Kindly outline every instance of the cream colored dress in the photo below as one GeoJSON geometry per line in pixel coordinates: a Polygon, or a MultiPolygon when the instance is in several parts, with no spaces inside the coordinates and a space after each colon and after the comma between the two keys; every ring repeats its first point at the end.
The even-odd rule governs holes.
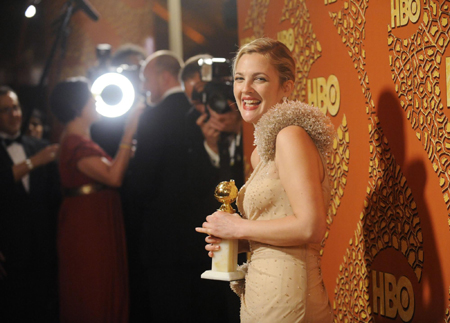
{"type": "MultiPolygon", "coordinates": [[[[320,245],[316,244],[308,244],[290,247],[279,247],[253,241],[249,241],[250,245],[251,257],[246,267],[247,271],[244,288],[235,287],[241,298],[241,322],[268,323],[307,322],[332,322],[333,315],[329,302],[327,293],[322,280],[319,255],[320,245]]],[[[280,180],[277,168],[273,159],[274,153],[267,155],[257,147],[259,152],[264,158],[257,166],[247,182],[241,189],[238,196],[237,205],[243,217],[253,221],[277,219],[293,214],[289,200],[280,180]]],[[[322,184],[324,203],[328,207],[330,195],[329,177],[325,176],[322,184]]]]}

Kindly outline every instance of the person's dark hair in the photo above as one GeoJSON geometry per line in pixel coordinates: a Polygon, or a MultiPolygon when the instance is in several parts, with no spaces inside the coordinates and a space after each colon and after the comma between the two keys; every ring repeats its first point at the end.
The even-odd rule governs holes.
{"type": "Polygon", "coordinates": [[[72,77],[58,83],[53,90],[50,97],[50,104],[52,113],[56,116],[61,123],[66,124],[74,119],[78,116],[80,116],[82,110],[88,101],[92,96],[87,78],[83,77],[72,77]]]}
{"type": "Polygon", "coordinates": [[[16,93],[15,92],[12,88],[11,88],[8,86],[4,85],[0,85],[0,96],[6,95],[10,92],[16,93]]]}
{"type": "Polygon", "coordinates": [[[114,66],[119,66],[123,64],[129,64],[128,61],[130,57],[130,56],[134,56],[139,57],[141,61],[145,60],[147,56],[147,53],[144,48],[134,44],[125,44],[121,46],[120,46],[114,53],[111,59],[111,65],[114,66]]]}
{"type": "Polygon", "coordinates": [[[201,67],[198,62],[200,59],[211,58],[212,58],[212,56],[207,54],[200,54],[192,57],[187,60],[186,61],[183,68],[182,69],[180,75],[180,79],[183,83],[184,82],[189,79],[194,77],[197,73],[200,77],[201,69],[201,67]]]}

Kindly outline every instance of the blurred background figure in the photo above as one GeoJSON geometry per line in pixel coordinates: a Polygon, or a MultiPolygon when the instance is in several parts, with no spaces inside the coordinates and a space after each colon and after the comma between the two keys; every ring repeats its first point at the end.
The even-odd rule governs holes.
{"type": "Polygon", "coordinates": [[[22,118],[22,110],[16,93],[10,87],[0,86],[0,203],[1,207],[0,218],[0,261],[2,269],[0,283],[0,322],[30,322],[38,320],[49,322],[57,322],[56,268],[56,215],[58,211],[60,200],[59,180],[55,160],[59,147],[58,145],[51,145],[39,139],[21,134],[22,118]]]}
{"type": "MultiPolygon", "coordinates": [[[[145,59],[147,54],[144,48],[134,44],[127,44],[120,46],[111,56],[111,46],[107,44],[100,44],[97,51],[98,65],[91,73],[90,79],[93,83],[97,78],[106,73],[115,73],[123,75],[133,83],[136,100],[140,97],[141,89],[141,82],[139,78],[139,73],[141,64],[145,59]]],[[[115,155],[118,149],[123,133],[126,121],[128,117],[128,111],[123,114],[115,117],[102,116],[100,120],[96,121],[91,128],[91,132],[92,140],[98,144],[103,150],[111,156],[115,155]]],[[[110,100],[111,105],[115,104],[113,96],[104,91],[102,95],[105,101],[110,100]]],[[[110,87],[119,86],[111,80],[110,87]]],[[[116,87],[114,93],[121,92],[116,87]]]]}
{"type": "Polygon", "coordinates": [[[132,153],[132,142],[141,109],[137,108],[130,115],[118,152],[113,159],[91,140],[90,127],[99,117],[87,78],[71,78],[56,84],[50,99],[53,114],[66,126],[61,137],[61,151],[59,161],[59,167],[64,197],[58,220],[58,243],[60,318],[61,322],[128,322],[128,273],[125,238],[120,197],[118,191],[114,188],[120,187],[132,153]]]}
{"type": "Polygon", "coordinates": [[[184,90],[192,105],[187,117],[191,136],[191,146],[197,149],[196,155],[201,156],[203,160],[208,160],[208,166],[205,176],[210,182],[209,191],[215,187],[220,181],[234,179],[238,187],[244,183],[244,174],[242,138],[242,119],[236,107],[235,99],[232,90],[232,80],[230,62],[223,58],[215,58],[207,54],[201,54],[188,59],[180,75],[184,90]],[[209,157],[205,159],[205,153],[209,157]]]}
{"type": "Polygon", "coordinates": [[[120,67],[121,65],[134,66],[138,66],[140,67],[145,60],[148,54],[144,48],[140,46],[135,44],[128,43],[119,47],[114,53],[111,59],[111,66],[116,67],[120,67]]]}
{"type": "Polygon", "coordinates": [[[131,317],[143,322],[199,322],[194,320],[192,292],[193,284],[200,279],[193,271],[195,260],[192,245],[195,234],[192,230],[195,221],[192,217],[191,185],[188,181],[188,164],[186,140],[185,136],[186,114],[191,107],[181,87],[178,77],[182,62],[176,55],[169,51],[164,50],[156,52],[147,58],[141,69],[144,90],[150,95],[151,106],[147,106],[141,117],[136,135],[137,143],[135,157],[130,165],[130,170],[125,184],[127,229],[130,262],[132,303],[136,310],[131,317]],[[176,253],[166,253],[168,246],[176,253]]]}
{"type": "MultiPolygon", "coordinates": [[[[244,177],[242,138],[241,132],[242,120],[239,113],[236,109],[230,81],[231,75],[230,65],[224,59],[213,63],[211,54],[200,54],[187,60],[180,74],[183,88],[192,105],[186,117],[186,136],[188,143],[189,169],[189,184],[195,195],[191,197],[194,202],[193,211],[198,224],[203,221],[202,217],[216,210],[220,205],[214,197],[214,191],[219,182],[226,180],[234,179],[239,188],[244,183],[244,177]]],[[[217,322],[239,322],[239,301],[226,283],[200,279],[193,290],[198,322],[206,322],[211,319],[217,322]]],[[[198,277],[206,270],[211,268],[211,260],[206,257],[198,256],[197,253],[204,250],[204,237],[192,237],[195,244],[193,249],[197,257],[195,270],[198,277]]],[[[244,254],[239,261],[245,261],[244,254]]]]}
{"type": "Polygon", "coordinates": [[[33,110],[29,119],[27,133],[25,133],[29,136],[39,139],[43,139],[46,128],[44,121],[44,117],[42,112],[41,111],[37,109],[33,109],[33,110]]]}

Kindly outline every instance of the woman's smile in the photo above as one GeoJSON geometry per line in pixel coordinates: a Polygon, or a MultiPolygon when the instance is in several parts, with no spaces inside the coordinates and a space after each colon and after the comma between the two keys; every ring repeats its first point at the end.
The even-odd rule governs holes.
{"type": "Polygon", "coordinates": [[[243,109],[249,111],[250,111],[254,110],[258,108],[261,102],[260,100],[255,99],[246,97],[242,99],[243,105],[243,109]]]}
{"type": "Polygon", "coordinates": [[[276,104],[282,101],[283,96],[289,95],[280,83],[279,74],[273,65],[269,63],[268,59],[264,56],[257,53],[243,55],[238,61],[234,77],[234,94],[243,119],[247,122],[251,123],[255,123],[272,107],[276,104]]]}

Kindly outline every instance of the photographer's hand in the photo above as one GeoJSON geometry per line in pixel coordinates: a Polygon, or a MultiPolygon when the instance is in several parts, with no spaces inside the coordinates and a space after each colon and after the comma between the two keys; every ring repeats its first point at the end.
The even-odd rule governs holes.
{"type": "Polygon", "coordinates": [[[210,126],[214,128],[220,132],[227,132],[237,134],[239,134],[241,130],[242,119],[238,111],[234,110],[223,114],[219,114],[211,109],[209,109],[210,114],[210,118],[208,122],[210,126]]]}
{"type": "Polygon", "coordinates": [[[210,148],[216,153],[218,153],[218,142],[220,135],[220,131],[211,125],[210,119],[206,122],[204,121],[208,119],[208,114],[204,113],[197,119],[196,123],[200,128],[203,134],[203,136],[209,148],[210,148]]]}

